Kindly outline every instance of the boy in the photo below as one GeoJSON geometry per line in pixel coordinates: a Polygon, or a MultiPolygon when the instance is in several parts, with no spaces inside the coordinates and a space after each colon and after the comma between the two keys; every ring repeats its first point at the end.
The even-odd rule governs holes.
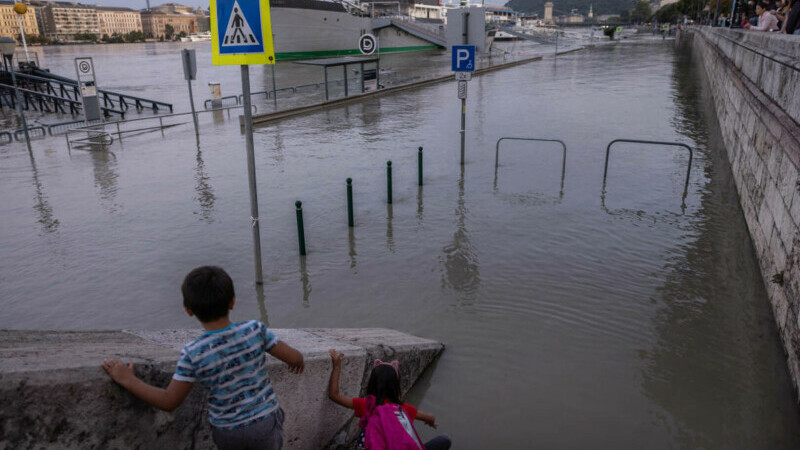
{"type": "Polygon", "coordinates": [[[189,393],[193,382],[199,381],[209,390],[208,409],[214,442],[220,450],[245,448],[254,449],[281,449],[283,439],[282,426],[284,418],[266,371],[266,352],[287,364],[290,371],[298,375],[304,371],[304,361],[300,352],[277,339],[262,323],[254,320],[232,323],[229,318],[229,312],[235,304],[235,294],[232,280],[222,268],[211,266],[203,266],[192,270],[185,278],[181,288],[186,312],[198,318],[206,332],[183,348],[172,380],[165,390],[147,384],[134,375],[133,364],[114,360],[103,361],[102,366],[113,380],[142,400],[159,409],[171,411],[178,407],[189,393]]]}

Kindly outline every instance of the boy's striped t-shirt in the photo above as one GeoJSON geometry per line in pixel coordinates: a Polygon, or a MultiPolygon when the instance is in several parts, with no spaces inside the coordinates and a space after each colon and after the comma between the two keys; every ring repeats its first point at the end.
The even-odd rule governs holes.
{"type": "Polygon", "coordinates": [[[173,379],[188,382],[200,381],[209,391],[208,407],[211,426],[221,429],[231,429],[243,426],[274,413],[279,406],[266,369],[266,355],[278,342],[277,337],[261,322],[254,320],[234,323],[224,329],[207,332],[183,348],[173,379]]]}

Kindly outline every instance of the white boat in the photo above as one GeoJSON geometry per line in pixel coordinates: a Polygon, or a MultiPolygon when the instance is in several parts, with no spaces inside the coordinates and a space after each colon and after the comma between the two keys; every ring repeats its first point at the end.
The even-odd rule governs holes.
{"type": "MultiPolygon", "coordinates": [[[[188,36],[189,41],[194,42],[202,42],[206,41],[210,42],[211,40],[211,34],[209,30],[208,32],[191,34],[192,35],[188,36]]],[[[184,39],[187,39],[185,38],[180,39],[185,42],[184,39]]]]}

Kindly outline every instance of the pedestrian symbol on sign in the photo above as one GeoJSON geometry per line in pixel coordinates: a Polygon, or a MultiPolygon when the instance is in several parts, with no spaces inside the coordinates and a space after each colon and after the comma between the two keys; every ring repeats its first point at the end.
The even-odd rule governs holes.
{"type": "Polygon", "coordinates": [[[234,1],[233,8],[226,29],[222,45],[223,47],[230,46],[251,45],[253,44],[258,45],[259,43],[246,19],[244,17],[239,6],[238,1],[234,1]]]}

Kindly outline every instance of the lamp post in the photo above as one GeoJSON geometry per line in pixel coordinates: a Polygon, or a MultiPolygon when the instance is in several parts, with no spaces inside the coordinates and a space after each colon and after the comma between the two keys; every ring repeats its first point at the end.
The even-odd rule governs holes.
{"type": "Polygon", "coordinates": [[[30,59],[29,55],[23,26],[22,17],[27,11],[27,6],[22,3],[16,3],[13,8],[13,9],[17,15],[18,22],[20,30],[20,34],[21,38],[24,48],[27,63],[30,65],[30,59]]]}
{"type": "Polygon", "coordinates": [[[0,52],[8,63],[9,70],[12,78],[12,83],[14,88],[16,101],[16,108],[18,112],[24,133],[27,145],[29,151],[32,151],[30,141],[26,120],[22,108],[22,100],[18,88],[15,74],[13,66],[13,58],[16,42],[13,38],[7,37],[0,37],[0,52]]]}

